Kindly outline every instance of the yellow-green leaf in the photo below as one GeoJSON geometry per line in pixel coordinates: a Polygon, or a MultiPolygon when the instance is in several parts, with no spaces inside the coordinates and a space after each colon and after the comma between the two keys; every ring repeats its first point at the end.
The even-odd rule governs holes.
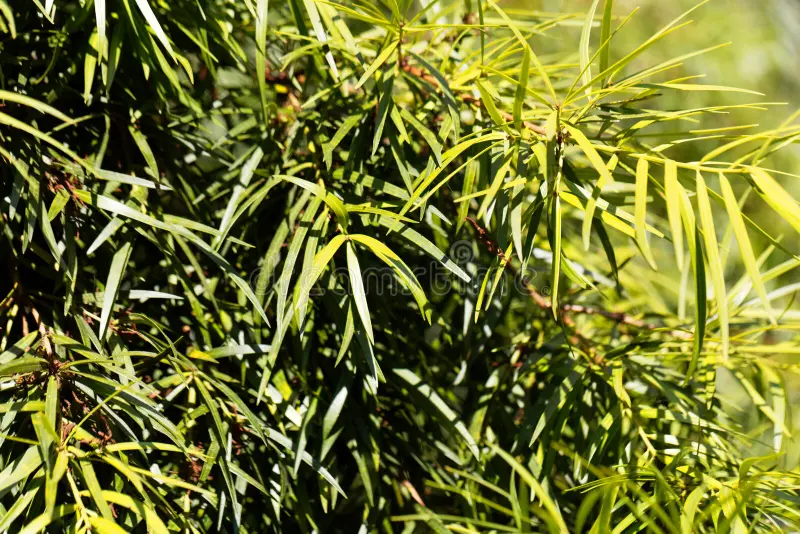
{"type": "Polygon", "coordinates": [[[646,223],[647,201],[647,188],[649,176],[649,164],[647,160],[643,158],[639,158],[636,169],[635,194],[635,227],[638,244],[646,260],[653,269],[657,271],[657,266],[647,240],[646,223]]]}
{"type": "Polygon", "coordinates": [[[684,256],[683,235],[681,223],[681,201],[680,199],[682,187],[678,181],[677,172],[677,166],[674,160],[666,160],[664,170],[664,176],[665,194],[669,225],[674,248],[677,266],[684,266],[684,256]]]}
{"type": "Polygon", "coordinates": [[[740,255],[756,292],[761,300],[765,310],[773,323],[774,325],[775,320],[767,293],[760,274],[755,256],[738,203],[731,186],[727,178],[723,173],[719,174],[722,193],[729,219],[738,243],[740,255]]]}
{"type": "Polygon", "coordinates": [[[723,269],[720,257],[714,222],[705,181],[702,175],[698,170],[697,175],[697,198],[699,217],[703,234],[710,273],[714,290],[714,297],[717,305],[721,334],[723,359],[727,361],[729,350],[729,328],[728,307],[723,269]]]}

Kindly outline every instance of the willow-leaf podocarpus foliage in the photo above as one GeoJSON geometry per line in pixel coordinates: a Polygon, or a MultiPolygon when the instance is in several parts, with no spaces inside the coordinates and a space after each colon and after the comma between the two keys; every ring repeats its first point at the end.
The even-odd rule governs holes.
{"type": "Polygon", "coordinates": [[[556,14],[503,7],[493,0],[410,2],[138,0],[0,0],[2,215],[0,254],[7,269],[0,298],[0,532],[429,532],[766,532],[797,528],[797,472],[786,454],[794,447],[786,382],[796,371],[798,317],[786,279],[796,273],[800,207],[787,190],[798,177],[774,167],[776,152],[798,141],[796,115],[778,127],[753,133],[731,121],[774,105],[747,91],[702,83],[682,65],[691,55],[647,65],[648,51],[686,34],[687,12],[632,50],[620,45],[618,33],[637,20],[610,0],[592,2],[589,12],[556,14]],[[661,104],[664,95],[740,90],[740,104],[673,109],[661,104]],[[758,222],[764,211],[784,226],[758,222]]]}

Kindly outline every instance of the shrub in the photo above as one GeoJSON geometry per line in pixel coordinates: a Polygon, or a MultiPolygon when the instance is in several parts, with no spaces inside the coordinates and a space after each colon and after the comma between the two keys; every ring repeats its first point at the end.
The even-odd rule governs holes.
{"type": "Polygon", "coordinates": [[[797,472],[780,454],[790,449],[791,421],[784,380],[798,351],[791,285],[782,283],[796,269],[800,208],[783,186],[797,177],[770,166],[772,155],[799,139],[794,117],[775,129],[749,134],[719,114],[769,106],[747,93],[740,104],[680,109],[659,108],[660,94],[743,90],[701,83],[678,69],[692,54],[649,66],[641,62],[650,47],[665,46],[688,22],[686,12],[631,51],[614,45],[617,33],[636,20],[596,0],[587,13],[564,15],[498,7],[494,0],[449,2],[291,0],[287,2],[130,1],[0,0],[3,60],[0,123],[3,186],[1,255],[9,268],[1,296],[0,531],[141,532],[385,531],[740,532],[797,529],[797,472]],[[783,220],[787,230],[758,224],[753,212],[767,209],[783,220]]]}

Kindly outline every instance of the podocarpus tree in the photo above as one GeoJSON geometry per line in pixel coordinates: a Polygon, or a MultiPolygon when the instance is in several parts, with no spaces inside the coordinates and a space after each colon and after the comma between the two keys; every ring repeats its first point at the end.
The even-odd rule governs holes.
{"type": "Polygon", "coordinates": [[[746,93],[739,104],[668,110],[658,98],[674,92],[737,90],[701,83],[681,67],[692,54],[649,66],[640,61],[651,47],[667,46],[689,21],[685,12],[635,49],[622,49],[615,37],[637,18],[596,0],[587,13],[556,14],[503,8],[493,0],[410,2],[265,1],[0,0],[2,215],[0,254],[7,268],[0,304],[0,531],[141,532],[383,531],[756,532],[797,528],[797,473],[780,455],[792,446],[784,379],[798,350],[788,277],[796,272],[800,206],[784,188],[798,177],[774,168],[774,153],[799,139],[794,117],[775,129],[748,134],[720,114],[751,114],[769,105],[746,93]],[[786,228],[763,227],[750,216],[764,209],[778,213],[786,228]],[[747,420],[731,404],[732,394],[748,399],[754,409],[747,420]]]}

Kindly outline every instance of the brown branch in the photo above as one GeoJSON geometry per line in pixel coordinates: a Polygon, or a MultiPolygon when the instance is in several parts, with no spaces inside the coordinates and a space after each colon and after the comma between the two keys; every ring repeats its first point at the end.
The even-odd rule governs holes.
{"type": "MultiPolygon", "coordinates": [[[[515,278],[519,279],[529,296],[538,307],[549,310],[553,307],[551,302],[531,285],[524,278],[519,276],[519,271],[505,255],[499,256],[496,251],[501,250],[498,244],[488,236],[488,232],[477,224],[473,219],[467,218],[476,230],[480,239],[484,244],[489,252],[498,256],[515,278]]],[[[643,321],[623,312],[613,312],[597,307],[585,306],[577,304],[564,303],[559,305],[559,310],[564,314],[571,313],[602,316],[615,322],[637,328],[648,330],[655,330],[662,327],[643,321]]],[[[692,334],[679,330],[670,330],[669,334],[680,339],[688,340],[693,338],[692,334]]]]}
{"type": "MultiPolygon", "coordinates": [[[[523,125],[535,133],[542,136],[547,136],[547,131],[545,127],[532,123],[528,121],[522,121],[523,125]]],[[[502,117],[507,121],[512,122],[513,120],[513,115],[503,110],[498,110],[502,117]]]]}
{"type": "Polygon", "coordinates": [[[52,358],[53,352],[48,333],[47,329],[43,321],[41,321],[39,313],[37,309],[34,306],[31,310],[31,313],[34,319],[38,326],[38,330],[41,336],[43,345],[48,358],[52,358]]]}
{"type": "MultiPolygon", "coordinates": [[[[649,330],[655,330],[662,327],[651,323],[647,323],[623,312],[613,312],[599,308],[594,307],[590,307],[574,304],[563,304],[560,308],[566,312],[580,313],[591,315],[599,315],[614,321],[634,327],[649,330]]],[[[673,329],[668,331],[671,336],[685,340],[693,339],[693,335],[688,332],[673,329]]]]}
{"type": "MultiPolygon", "coordinates": [[[[432,76],[425,74],[422,68],[409,65],[405,61],[401,64],[401,68],[407,73],[421,79],[434,86],[438,85],[438,81],[432,76]]],[[[537,134],[543,136],[547,136],[547,131],[545,127],[528,121],[523,121],[522,124],[527,128],[537,134]]],[[[459,96],[463,101],[476,104],[480,104],[480,99],[466,93],[460,93],[459,96]]],[[[498,110],[505,121],[513,122],[513,115],[503,110],[498,110]]]]}
{"type": "MultiPolygon", "coordinates": [[[[522,124],[527,128],[539,135],[544,136],[548,135],[545,127],[528,121],[523,121],[522,124]]],[[[459,95],[463,101],[476,104],[480,103],[480,99],[468,94],[462,94],[459,95]]],[[[513,115],[503,110],[498,109],[498,111],[504,120],[509,122],[513,122],[513,115]]]]}

